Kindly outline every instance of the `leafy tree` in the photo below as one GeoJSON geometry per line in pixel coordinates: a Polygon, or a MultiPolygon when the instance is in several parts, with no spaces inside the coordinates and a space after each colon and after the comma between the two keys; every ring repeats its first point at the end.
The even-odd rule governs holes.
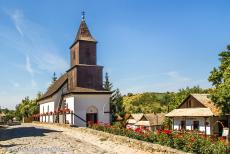
{"type": "Polygon", "coordinates": [[[230,113],[230,45],[228,45],[226,51],[222,51],[219,55],[220,65],[218,68],[213,68],[208,79],[212,84],[214,87],[214,88],[211,93],[211,98],[216,105],[222,109],[222,113],[223,115],[228,114],[230,113]]]}
{"type": "Polygon", "coordinates": [[[18,120],[22,120],[23,117],[29,117],[33,115],[34,114],[40,113],[39,112],[39,105],[37,104],[37,100],[41,95],[40,91],[37,95],[37,98],[33,99],[29,99],[29,97],[28,96],[24,98],[21,102],[21,103],[16,106],[15,116],[16,116],[18,120]]]}

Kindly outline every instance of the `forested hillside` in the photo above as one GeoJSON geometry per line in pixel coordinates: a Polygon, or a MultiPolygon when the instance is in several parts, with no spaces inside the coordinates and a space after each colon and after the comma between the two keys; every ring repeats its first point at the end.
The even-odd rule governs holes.
{"type": "Polygon", "coordinates": [[[153,113],[153,112],[157,113],[162,112],[166,112],[170,111],[174,109],[191,93],[209,93],[210,90],[206,89],[203,89],[198,86],[197,86],[190,88],[188,87],[184,89],[180,89],[178,92],[174,92],[160,93],[149,92],[138,94],[134,94],[130,93],[125,96],[123,96],[123,104],[125,112],[132,113],[141,113],[139,112],[148,113],[153,113]]]}

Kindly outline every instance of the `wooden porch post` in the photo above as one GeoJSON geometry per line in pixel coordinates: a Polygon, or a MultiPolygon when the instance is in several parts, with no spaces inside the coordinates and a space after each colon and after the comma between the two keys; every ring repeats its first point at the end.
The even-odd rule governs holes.
{"type": "Polygon", "coordinates": [[[207,117],[204,117],[205,121],[204,120],[205,130],[205,137],[207,135],[206,124],[207,117]]]}
{"type": "Polygon", "coordinates": [[[186,120],[186,116],[185,119],[185,130],[186,132],[186,127],[187,125],[186,120]]]}
{"type": "Polygon", "coordinates": [[[174,130],[174,116],[172,119],[172,130],[174,130]]]}

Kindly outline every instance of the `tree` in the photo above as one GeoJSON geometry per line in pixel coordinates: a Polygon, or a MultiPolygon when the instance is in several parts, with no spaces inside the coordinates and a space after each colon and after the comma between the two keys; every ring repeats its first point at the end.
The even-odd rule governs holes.
{"type": "Polygon", "coordinates": [[[122,117],[124,114],[123,102],[123,98],[119,90],[120,89],[112,90],[113,86],[109,79],[109,76],[107,72],[106,72],[105,76],[105,80],[103,84],[104,89],[108,91],[111,91],[112,93],[111,101],[110,106],[110,108],[112,116],[112,121],[114,121],[116,117],[116,114],[120,115],[122,117]]]}
{"type": "Polygon", "coordinates": [[[37,102],[39,96],[40,98],[41,94],[40,91],[37,95],[37,98],[33,99],[30,99],[28,96],[23,99],[22,100],[16,107],[15,116],[16,116],[18,120],[22,120],[23,117],[29,117],[33,115],[34,114],[40,113],[39,112],[39,106],[37,102]]]}
{"type": "Polygon", "coordinates": [[[222,109],[222,113],[223,115],[228,114],[230,113],[230,45],[228,45],[226,51],[222,51],[219,55],[220,65],[218,68],[213,68],[208,79],[212,84],[214,87],[211,93],[211,98],[216,105],[222,109]]]}
{"type": "Polygon", "coordinates": [[[110,104],[113,120],[113,122],[115,117],[116,119],[115,115],[117,114],[121,116],[122,117],[123,117],[125,113],[124,112],[123,102],[123,98],[119,90],[120,89],[116,89],[112,95],[112,97],[111,106],[110,104]]]}
{"type": "Polygon", "coordinates": [[[112,85],[112,84],[109,80],[109,76],[107,72],[106,72],[105,76],[105,80],[103,84],[104,89],[108,91],[111,91],[113,86],[112,85]]]}
{"type": "Polygon", "coordinates": [[[57,80],[56,73],[54,71],[52,79],[52,83],[53,83],[57,80]]]}

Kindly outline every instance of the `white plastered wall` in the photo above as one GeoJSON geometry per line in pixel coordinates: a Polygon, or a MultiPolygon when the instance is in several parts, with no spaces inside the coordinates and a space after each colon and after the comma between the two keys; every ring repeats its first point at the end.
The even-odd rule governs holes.
{"type": "MultiPolygon", "coordinates": [[[[48,103],[40,104],[40,114],[43,114],[49,112],[47,113],[52,112],[54,112],[54,102],[46,102],[48,103]]],[[[40,119],[41,122],[51,122],[52,124],[53,120],[53,116],[41,116],[40,119]]]]}
{"type": "MultiPolygon", "coordinates": [[[[86,113],[88,108],[92,106],[96,107],[98,111],[98,122],[102,122],[105,123],[110,124],[110,114],[108,113],[104,113],[110,111],[110,94],[77,94],[79,95],[74,95],[74,113],[78,116],[85,120],[86,120],[86,113]]],[[[74,125],[80,126],[81,127],[85,127],[86,125],[87,124],[75,116],[74,117],[74,125]]]]}
{"type": "MultiPolygon", "coordinates": [[[[193,128],[193,121],[199,121],[199,131],[205,132],[205,121],[204,117],[187,117],[186,120],[186,130],[192,130],[193,128]]],[[[174,130],[178,130],[180,129],[181,121],[184,120],[185,120],[185,118],[179,117],[174,117],[174,123],[173,128],[174,130]]],[[[206,120],[207,123],[208,121],[208,125],[206,127],[206,131],[207,135],[210,135],[211,133],[210,125],[210,121],[208,117],[206,120]]]]}

